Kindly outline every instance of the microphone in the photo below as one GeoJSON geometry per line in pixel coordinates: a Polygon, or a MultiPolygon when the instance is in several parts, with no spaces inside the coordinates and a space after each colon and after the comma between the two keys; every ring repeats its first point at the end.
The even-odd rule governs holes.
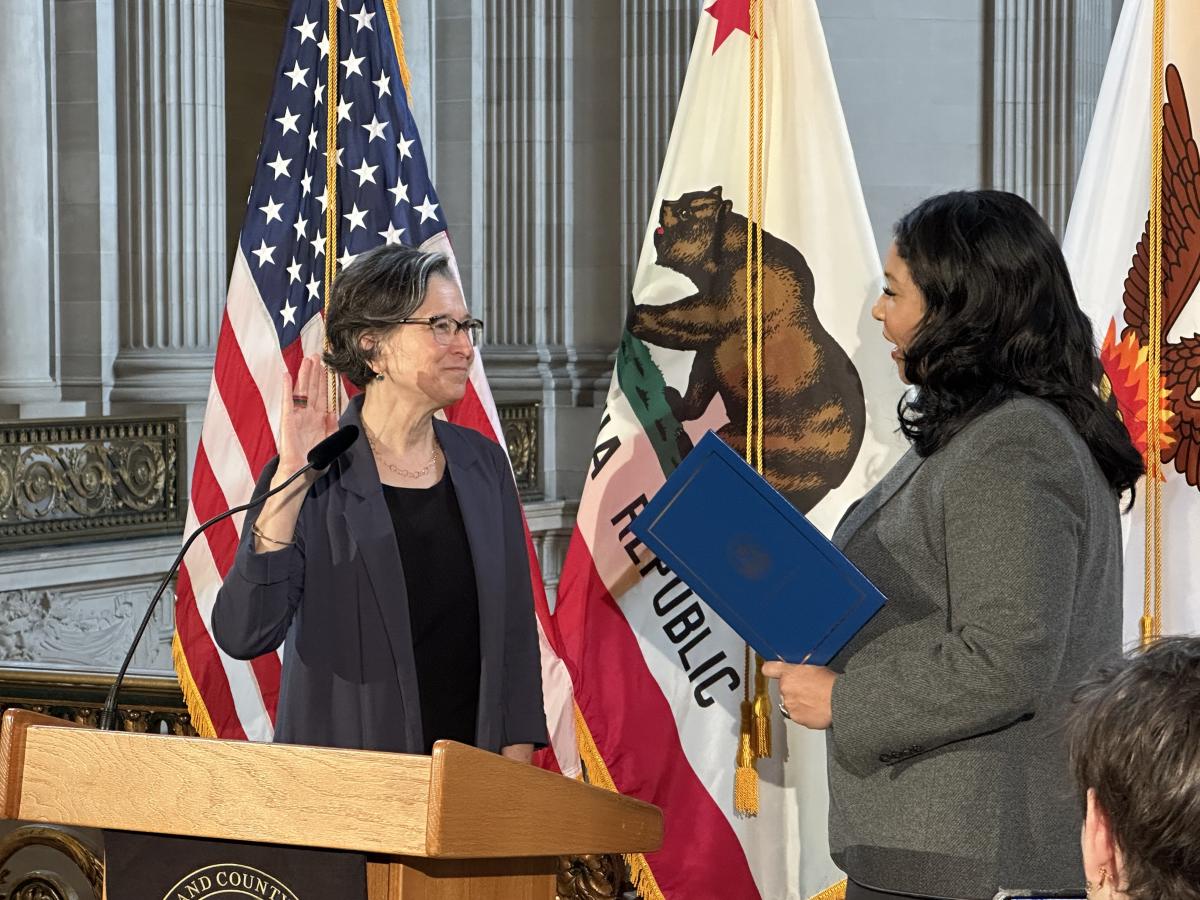
{"type": "Polygon", "coordinates": [[[137,647],[150,621],[160,599],[193,542],[209,527],[237,513],[256,507],[284,489],[309,470],[323,471],[355,442],[360,431],[357,426],[348,423],[329,435],[313,447],[307,455],[307,463],[276,487],[268,490],[244,504],[233,507],[211,518],[196,528],[188,537],[154,594],[120,668],[108,693],[98,720],[99,730],[115,730],[118,693],[137,647]]]}
{"type": "MultiPolygon", "coordinates": [[[[307,455],[307,465],[298,471],[296,475],[300,474],[310,468],[323,472],[336,458],[349,449],[359,435],[359,430],[357,426],[348,424],[329,435],[313,447],[307,455]]],[[[265,494],[262,499],[267,499],[265,494]]]]}

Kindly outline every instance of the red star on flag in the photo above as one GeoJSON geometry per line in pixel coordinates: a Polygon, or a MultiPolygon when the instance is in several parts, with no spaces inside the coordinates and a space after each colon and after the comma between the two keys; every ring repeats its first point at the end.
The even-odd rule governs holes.
{"type": "Polygon", "coordinates": [[[705,10],[717,20],[717,30],[713,50],[714,55],[722,44],[736,29],[751,35],[750,0],[716,0],[705,10]]]}

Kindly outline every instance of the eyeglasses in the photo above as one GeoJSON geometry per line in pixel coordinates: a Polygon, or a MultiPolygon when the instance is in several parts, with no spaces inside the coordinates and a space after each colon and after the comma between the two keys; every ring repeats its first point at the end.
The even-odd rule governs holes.
{"type": "Polygon", "coordinates": [[[477,346],[484,323],[480,319],[470,318],[459,321],[448,315],[438,315],[424,318],[406,318],[401,320],[396,324],[423,324],[429,327],[437,343],[444,346],[449,346],[458,334],[465,331],[472,346],[477,346]]]}

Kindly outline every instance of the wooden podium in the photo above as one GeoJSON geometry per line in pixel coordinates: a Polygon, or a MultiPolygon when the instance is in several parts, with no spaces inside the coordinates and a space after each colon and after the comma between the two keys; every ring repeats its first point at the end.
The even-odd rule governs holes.
{"type": "Polygon", "coordinates": [[[653,851],[662,843],[662,814],[657,807],[459,744],[439,741],[431,757],[412,755],[93,730],[22,710],[9,709],[0,723],[0,817],[87,827],[270,844],[357,851],[368,854],[368,897],[378,900],[554,900],[558,856],[653,851]]]}

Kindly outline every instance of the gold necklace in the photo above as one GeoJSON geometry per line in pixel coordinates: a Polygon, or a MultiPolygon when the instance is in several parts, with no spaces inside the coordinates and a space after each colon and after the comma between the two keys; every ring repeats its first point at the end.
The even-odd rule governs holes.
{"type": "Polygon", "coordinates": [[[418,479],[428,474],[436,465],[438,457],[438,447],[435,441],[429,462],[419,470],[408,470],[397,466],[381,458],[379,447],[377,439],[364,425],[369,445],[377,461],[382,462],[385,467],[395,474],[408,479],[418,479]]]}

